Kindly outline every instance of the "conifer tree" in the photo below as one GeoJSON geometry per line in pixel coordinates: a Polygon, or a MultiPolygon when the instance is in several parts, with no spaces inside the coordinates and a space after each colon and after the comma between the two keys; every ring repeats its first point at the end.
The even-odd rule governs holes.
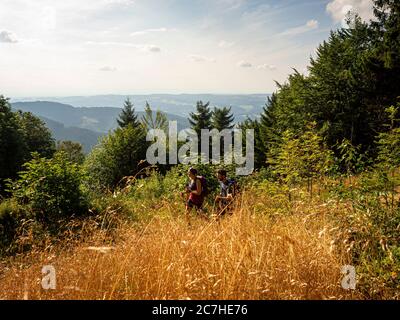
{"type": "Polygon", "coordinates": [[[196,107],[196,112],[194,113],[190,113],[190,115],[189,122],[193,130],[195,130],[198,136],[200,137],[202,128],[203,129],[211,129],[211,122],[212,112],[209,107],[209,102],[205,103],[204,105],[202,101],[198,101],[196,107]]]}
{"type": "Polygon", "coordinates": [[[210,130],[211,128],[211,122],[212,112],[209,107],[209,102],[205,103],[204,105],[202,101],[198,101],[196,107],[196,112],[193,113],[193,112],[189,114],[189,119],[188,119],[192,129],[195,131],[198,137],[198,146],[199,154],[201,151],[201,131],[202,129],[206,129],[210,130]]]}
{"type": "MultiPolygon", "coordinates": [[[[211,124],[212,128],[217,130],[221,133],[224,130],[232,130],[234,126],[233,121],[234,121],[234,117],[231,113],[231,108],[223,107],[225,108],[214,108],[213,113],[212,111],[211,124]]],[[[220,140],[220,154],[222,158],[227,150],[224,149],[224,144],[223,137],[221,137],[220,140]]]]}
{"type": "Polygon", "coordinates": [[[147,132],[148,130],[153,129],[160,129],[166,132],[168,128],[168,120],[166,115],[162,112],[158,110],[157,110],[155,114],[155,118],[154,119],[154,114],[148,102],[146,102],[145,113],[142,117],[142,124],[147,132]]]}
{"type": "Polygon", "coordinates": [[[231,107],[228,108],[226,107],[222,108],[214,108],[214,110],[212,113],[211,124],[213,129],[217,129],[217,130],[221,131],[225,129],[233,129],[234,125],[233,123],[234,121],[234,117],[232,113],[231,112],[231,107]]]}
{"type": "Polygon", "coordinates": [[[245,133],[246,129],[253,129],[255,137],[254,146],[254,163],[255,169],[259,169],[266,166],[266,155],[263,136],[262,135],[262,129],[260,121],[256,119],[254,120],[248,118],[243,122],[238,125],[239,129],[243,130],[243,141],[242,143],[244,147],[246,138],[245,133]]]}
{"type": "Polygon", "coordinates": [[[130,124],[134,127],[138,127],[139,123],[137,119],[137,114],[136,116],[134,107],[133,103],[129,100],[131,99],[127,98],[124,103],[124,106],[122,111],[117,120],[118,125],[122,128],[126,127],[130,124]]]}

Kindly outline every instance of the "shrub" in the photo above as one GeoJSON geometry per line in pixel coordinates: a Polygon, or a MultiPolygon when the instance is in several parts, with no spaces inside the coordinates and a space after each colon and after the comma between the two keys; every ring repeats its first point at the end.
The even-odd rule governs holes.
{"type": "MultiPolygon", "coordinates": [[[[337,236],[338,243],[343,242],[345,250],[351,254],[352,264],[357,268],[358,285],[360,289],[368,298],[379,299],[387,297],[399,297],[398,293],[400,288],[400,248],[399,244],[400,234],[400,206],[392,200],[397,198],[387,186],[386,176],[382,170],[378,169],[370,172],[364,172],[351,183],[346,185],[343,181],[332,190],[332,194],[347,205],[350,204],[351,211],[337,217],[340,231],[337,236]]],[[[393,177],[393,181],[400,181],[397,175],[393,177]]]]}
{"type": "Polygon", "coordinates": [[[74,215],[80,215],[86,212],[88,207],[86,198],[81,188],[81,184],[83,177],[82,169],[76,164],[69,162],[65,153],[59,152],[51,159],[40,158],[37,154],[33,155],[33,159],[24,165],[25,170],[19,173],[19,178],[14,182],[9,185],[11,193],[19,203],[28,205],[37,220],[50,223],[55,222],[61,219],[70,217],[74,215]]]}
{"type": "Polygon", "coordinates": [[[30,214],[26,207],[19,205],[15,199],[5,199],[0,205],[0,256],[6,253],[12,253],[14,249],[13,246],[20,235],[20,230],[26,227],[25,222],[31,219],[30,214]]]}
{"type": "Polygon", "coordinates": [[[69,160],[72,162],[79,164],[83,164],[85,157],[82,144],[72,141],[67,140],[69,141],[58,141],[57,144],[57,152],[61,151],[66,153],[69,160]]]}
{"type": "Polygon", "coordinates": [[[0,254],[6,247],[10,245],[14,238],[16,230],[16,226],[17,222],[15,217],[13,213],[14,209],[14,204],[10,201],[6,200],[0,204],[0,254]]]}
{"type": "Polygon", "coordinates": [[[114,189],[122,179],[127,176],[132,176],[139,171],[140,164],[146,157],[147,146],[145,133],[142,127],[133,127],[129,125],[123,129],[119,128],[104,138],[101,142],[88,156],[84,165],[85,169],[88,174],[87,187],[94,191],[102,191],[106,189],[114,189]]]}

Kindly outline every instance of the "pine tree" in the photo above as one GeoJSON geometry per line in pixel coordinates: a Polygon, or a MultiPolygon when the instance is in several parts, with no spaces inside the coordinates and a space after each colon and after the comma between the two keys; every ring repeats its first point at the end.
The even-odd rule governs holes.
{"type": "Polygon", "coordinates": [[[259,133],[260,137],[259,138],[260,142],[259,144],[260,150],[263,154],[266,161],[266,155],[271,147],[276,143],[280,136],[280,132],[277,132],[280,128],[276,126],[277,122],[276,115],[275,117],[275,112],[278,106],[277,101],[277,97],[278,97],[277,93],[273,93],[270,98],[268,96],[267,102],[265,106],[261,115],[259,133]]]}
{"type": "MultiPolygon", "coordinates": [[[[224,130],[232,130],[234,126],[233,121],[234,121],[234,117],[231,113],[231,108],[223,107],[225,108],[214,108],[211,118],[211,124],[212,128],[217,130],[221,133],[224,130]]],[[[223,137],[221,137],[220,140],[220,154],[222,158],[225,154],[224,144],[223,137]]]]}
{"type": "Polygon", "coordinates": [[[385,67],[390,69],[394,68],[398,69],[400,65],[400,32],[399,34],[400,26],[400,2],[395,0],[374,0],[374,14],[376,18],[371,23],[373,30],[377,32],[378,39],[380,40],[380,47],[381,59],[384,61],[385,67]]]}
{"type": "Polygon", "coordinates": [[[190,113],[190,115],[189,122],[193,130],[196,131],[197,135],[200,137],[202,128],[203,129],[211,129],[211,121],[212,113],[210,110],[209,106],[209,102],[205,104],[204,105],[202,101],[198,101],[196,107],[196,112],[194,113],[190,113]]]}
{"type": "Polygon", "coordinates": [[[259,120],[253,120],[248,118],[243,122],[238,125],[239,129],[243,130],[243,141],[242,143],[244,147],[246,138],[245,133],[246,129],[253,129],[255,134],[254,149],[254,163],[255,169],[259,169],[266,166],[266,154],[264,145],[264,141],[262,133],[262,128],[259,120]]]}
{"type": "Polygon", "coordinates": [[[142,118],[142,123],[146,131],[150,130],[151,129],[160,129],[166,132],[168,128],[168,120],[165,114],[157,109],[155,116],[156,116],[154,120],[154,114],[148,102],[146,102],[145,113],[142,118]]]}
{"type": "MultiPolygon", "coordinates": [[[[211,122],[212,112],[209,107],[209,102],[205,103],[204,105],[202,101],[198,101],[196,107],[196,112],[194,113],[190,113],[189,118],[190,119],[188,119],[192,129],[195,131],[198,137],[198,149],[200,153],[201,151],[201,131],[202,129],[206,129],[210,130],[211,128],[211,122]]],[[[211,154],[211,149],[210,151],[210,156],[211,154]]]]}
{"type": "Polygon", "coordinates": [[[133,103],[129,100],[131,99],[127,98],[124,103],[124,107],[122,111],[117,120],[118,125],[122,128],[123,128],[127,127],[130,123],[133,127],[138,127],[139,123],[137,119],[137,114],[136,116],[134,107],[133,103]]]}
{"type": "Polygon", "coordinates": [[[228,108],[226,107],[222,108],[214,108],[214,110],[212,113],[211,124],[212,128],[221,131],[225,129],[233,129],[234,125],[233,123],[234,121],[234,117],[232,113],[231,112],[231,107],[228,108]]]}

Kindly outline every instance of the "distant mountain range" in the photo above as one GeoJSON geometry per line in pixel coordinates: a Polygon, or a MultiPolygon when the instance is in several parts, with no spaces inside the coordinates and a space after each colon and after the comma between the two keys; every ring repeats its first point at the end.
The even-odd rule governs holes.
{"type": "MultiPolygon", "coordinates": [[[[78,108],[68,105],[55,102],[43,101],[37,101],[33,102],[18,102],[10,104],[14,110],[20,110],[26,112],[30,112],[39,117],[44,121],[56,140],[68,140],[80,142],[83,145],[85,152],[89,152],[97,143],[100,137],[106,134],[117,127],[117,118],[121,112],[121,108],[104,107],[82,108],[78,108]]],[[[183,117],[166,113],[168,120],[177,121],[179,130],[189,127],[188,119],[183,117]]],[[[143,116],[145,112],[137,112],[139,119],[143,116]]]]}
{"type": "Polygon", "coordinates": [[[78,142],[82,144],[85,153],[89,153],[92,148],[99,142],[99,139],[105,134],[99,132],[77,127],[67,127],[63,124],[59,122],[49,119],[45,117],[39,116],[40,119],[43,120],[52,133],[53,138],[57,141],[63,141],[68,140],[78,142]]]}
{"type": "Polygon", "coordinates": [[[48,126],[56,140],[70,140],[80,142],[83,146],[85,151],[89,152],[101,137],[117,127],[117,120],[126,97],[129,97],[134,104],[139,118],[143,117],[146,100],[151,105],[152,109],[164,112],[169,120],[177,121],[179,130],[189,127],[188,117],[190,112],[194,112],[197,101],[210,102],[210,107],[230,106],[235,117],[235,122],[240,122],[248,118],[257,118],[260,114],[269,94],[239,95],[190,95],[186,94],[180,95],[162,95],[132,95],[128,96],[116,95],[91,96],[87,97],[64,97],[11,99],[13,109],[32,113],[40,117],[48,126]]]}
{"type": "Polygon", "coordinates": [[[159,110],[166,113],[184,117],[188,117],[189,113],[194,111],[197,101],[210,102],[210,107],[232,107],[232,111],[235,116],[236,121],[240,122],[244,120],[248,117],[253,118],[259,116],[270,94],[264,94],[237,95],[207,94],[181,94],[177,95],[169,94],[152,94],[150,95],[109,95],[87,96],[61,97],[48,97],[34,98],[30,97],[14,99],[10,100],[13,102],[34,101],[51,101],[70,105],[76,107],[105,107],[122,108],[125,99],[129,97],[134,104],[137,111],[143,111],[147,101],[151,106],[153,110],[159,110]]]}

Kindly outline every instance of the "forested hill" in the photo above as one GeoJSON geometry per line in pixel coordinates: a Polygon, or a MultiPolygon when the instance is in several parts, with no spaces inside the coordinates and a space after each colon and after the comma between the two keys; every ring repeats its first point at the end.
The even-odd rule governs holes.
{"type": "Polygon", "coordinates": [[[38,116],[44,122],[46,126],[51,132],[53,138],[57,141],[73,141],[78,142],[82,145],[84,153],[89,153],[94,146],[99,142],[99,140],[104,134],[99,132],[73,126],[69,127],[60,122],[52,120],[42,116],[38,116]]]}
{"type": "MultiPolygon", "coordinates": [[[[100,137],[106,134],[111,130],[117,128],[117,118],[121,112],[121,108],[107,107],[77,108],[70,105],[46,101],[37,101],[33,102],[17,102],[12,104],[13,110],[20,110],[26,112],[30,112],[42,119],[50,130],[55,140],[69,140],[81,143],[86,153],[90,151],[97,143],[100,137]]],[[[178,128],[183,129],[189,126],[188,120],[186,118],[171,114],[166,114],[168,120],[173,120],[178,122],[178,128]]],[[[139,119],[143,116],[145,112],[137,112],[139,119]]]]}
{"type": "MultiPolygon", "coordinates": [[[[18,102],[12,103],[12,108],[16,110],[21,110],[27,112],[31,112],[36,115],[50,119],[61,123],[68,127],[72,126],[104,133],[108,133],[108,131],[117,127],[117,122],[116,120],[121,112],[121,108],[111,107],[74,107],[70,105],[47,101],[35,101],[33,102],[18,102]]],[[[180,128],[188,128],[188,120],[184,117],[167,113],[166,112],[167,119],[177,121],[180,128]]],[[[139,119],[144,113],[142,112],[137,112],[139,119]]]]}
{"type": "Polygon", "coordinates": [[[260,115],[270,94],[263,93],[263,94],[232,95],[226,94],[162,94],[140,95],[108,95],[86,96],[58,97],[25,98],[11,99],[11,102],[30,102],[39,100],[44,101],[51,101],[71,105],[77,107],[108,107],[121,108],[125,100],[128,98],[133,102],[136,111],[143,111],[147,101],[151,105],[154,110],[159,110],[165,113],[186,117],[193,111],[196,105],[197,101],[210,102],[210,107],[232,107],[232,112],[235,116],[236,122],[244,121],[247,117],[254,118],[260,115]]]}

